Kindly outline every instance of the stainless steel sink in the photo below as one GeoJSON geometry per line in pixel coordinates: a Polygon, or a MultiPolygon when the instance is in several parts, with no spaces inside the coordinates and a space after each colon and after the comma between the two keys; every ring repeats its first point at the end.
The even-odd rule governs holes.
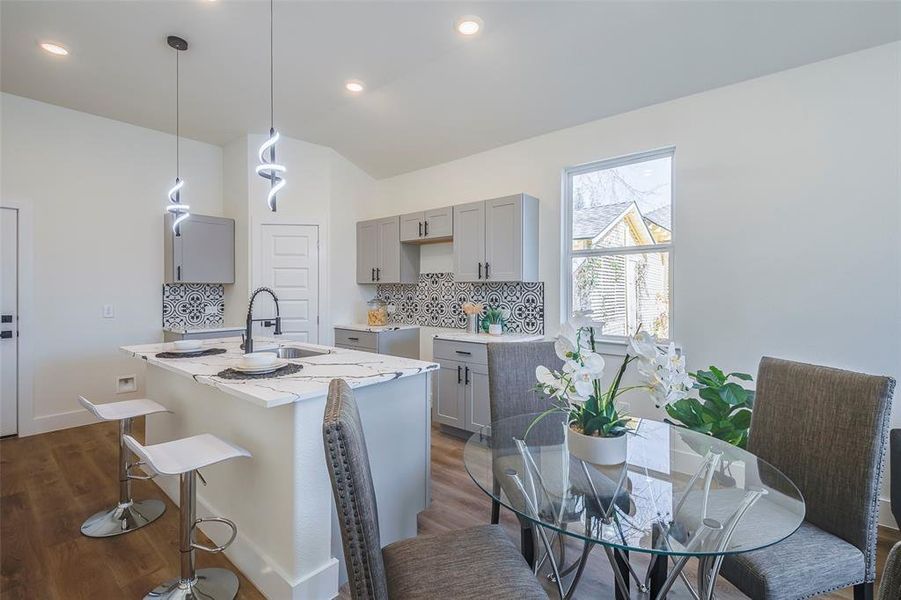
{"type": "Polygon", "coordinates": [[[294,347],[284,347],[280,348],[273,348],[264,351],[276,353],[279,358],[288,359],[297,359],[328,354],[327,351],[309,349],[294,347]]]}

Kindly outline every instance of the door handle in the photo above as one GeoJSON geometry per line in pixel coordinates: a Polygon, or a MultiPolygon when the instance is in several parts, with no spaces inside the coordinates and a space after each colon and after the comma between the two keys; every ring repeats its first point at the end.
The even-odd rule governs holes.
{"type": "Polygon", "coordinates": [[[482,264],[480,261],[478,264],[478,279],[482,279],[482,264]]]}
{"type": "Polygon", "coordinates": [[[425,235],[427,238],[428,234],[428,221],[425,221],[424,224],[424,229],[425,235]]]}
{"type": "Polygon", "coordinates": [[[489,269],[490,267],[488,262],[486,262],[485,265],[485,279],[487,280],[489,277],[489,269]]]}
{"type": "Polygon", "coordinates": [[[465,385],[470,385],[469,369],[467,365],[465,368],[465,385]]]}
{"type": "Polygon", "coordinates": [[[13,337],[13,332],[8,330],[0,332],[0,339],[9,339],[13,337]]]}
{"type": "Polygon", "coordinates": [[[423,235],[423,223],[421,222],[419,222],[419,237],[422,237],[423,235]]]}
{"type": "Polygon", "coordinates": [[[458,371],[457,376],[458,374],[457,381],[459,385],[462,381],[461,373],[462,369],[462,366],[458,365],[457,370],[458,371]]]}

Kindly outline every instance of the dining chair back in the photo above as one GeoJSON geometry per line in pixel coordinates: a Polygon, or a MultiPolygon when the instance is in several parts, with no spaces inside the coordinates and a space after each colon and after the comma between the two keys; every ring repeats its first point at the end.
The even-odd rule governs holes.
{"type": "Polygon", "coordinates": [[[727,558],[723,567],[723,575],[752,597],[800,597],[852,586],[861,597],[872,597],[872,583],[875,579],[878,499],[888,435],[891,403],[895,381],[889,377],[870,375],[772,358],[764,356],[759,367],[756,398],[752,417],[748,450],[778,468],[796,484],[805,499],[807,516],[799,531],[771,548],[727,558]],[[774,584],[787,570],[789,561],[794,561],[794,568],[809,560],[807,575],[774,584]],[[759,591],[780,589],[779,594],[759,591]],[[825,572],[819,577],[817,568],[825,572]]]}
{"type": "Polygon", "coordinates": [[[537,342],[503,343],[489,343],[487,348],[489,379],[489,395],[490,417],[492,422],[502,419],[546,410],[549,406],[548,400],[534,390],[536,383],[535,369],[539,366],[544,366],[552,370],[560,370],[564,362],[557,357],[553,342],[537,342]]]}
{"type": "Polygon", "coordinates": [[[363,429],[358,410],[349,386],[345,381],[338,379],[330,383],[323,425],[323,433],[330,477],[335,498],[351,592],[354,600],[388,600],[388,592],[386,572],[381,550],[377,505],[363,429]]]}

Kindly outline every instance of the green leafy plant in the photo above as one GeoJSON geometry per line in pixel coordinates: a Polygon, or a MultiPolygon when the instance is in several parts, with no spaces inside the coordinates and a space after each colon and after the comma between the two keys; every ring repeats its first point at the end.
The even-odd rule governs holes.
{"type": "Polygon", "coordinates": [[[708,370],[699,370],[688,375],[694,380],[693,389],[697,389],[699,398],[687,397],[667,405],[665,409],[670,417],[679,424],[691,430],[703,433],[722,440],[741,448],[746,448],[747,444],[755,391],[745,388],[736,381],[753,381],[750,374],[735,372],[727,373],[714,366],[710,366],[708,370]]]}
{"type": "Polygon", "coordinates": [[[509,310],[495,307],[490,307],[485,310],[485,314],[481,319],[481,323],[483,331],[488,332],[489,325],[496,324],[501,325],[503,330],[507,330],[507,320],[510,316],[509,310]]]}

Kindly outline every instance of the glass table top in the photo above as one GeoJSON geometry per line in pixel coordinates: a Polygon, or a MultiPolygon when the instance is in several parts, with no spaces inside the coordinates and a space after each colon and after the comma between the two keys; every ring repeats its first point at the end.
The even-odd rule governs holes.
{"type": "Polygon", "coordinates": [[[566,440],[566,414],[553,412],[528,430],[536,415],[525,415],[499,420],[470,437],[464,449],[464,464],[471,477],[484,492],[525,519],[581,539],[631,551],[675,555],[721,555],[759,549],[778,542],[792,534],[805,518],[805,504],[797,487],[776,468],[751,453],[701,433],[646,419],[631,420],[626,463],[608,466],[585,463],[569,453],[566,440]]]}

